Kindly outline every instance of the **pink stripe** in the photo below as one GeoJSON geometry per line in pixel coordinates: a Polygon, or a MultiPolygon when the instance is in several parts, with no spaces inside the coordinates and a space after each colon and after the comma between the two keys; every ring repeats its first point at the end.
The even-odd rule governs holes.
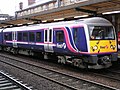
{"type": "Polygon", "coordinates": [[[91,54],[88,52],[78,52],[72,47],[70,42],[69,37],[67,30],[63,27],[64,28],[60,28],[64,31],[66,42],[67,46],[70,51],[78,54],[80,53],[83,54],[91,54]]]}
{"type": "Polygon", "coordinates": [[[69,28],[74,28],[83,27],[83,25],[77,25],[79,26],[73,26],[69,28]]]}
{"type": "Polygon", "coordinates": [[[71,51],[75,53],[78,53],[71,45],[68,33],[66,29],[64,28],[61,29],[64,31],[66,42],[67,46],[69,49],[71,51]]]}

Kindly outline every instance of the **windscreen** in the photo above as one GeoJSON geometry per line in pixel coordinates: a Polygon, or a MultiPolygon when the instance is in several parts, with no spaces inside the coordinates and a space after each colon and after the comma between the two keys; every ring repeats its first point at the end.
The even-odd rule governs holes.
{"type": "Polygon", "coordinates": [[[90,35],[90,39],[93,40],[110,40],[108,39],[113,40],[115,39],[115,35],[114,28],[111,26],[89,26],[90,35]]]}

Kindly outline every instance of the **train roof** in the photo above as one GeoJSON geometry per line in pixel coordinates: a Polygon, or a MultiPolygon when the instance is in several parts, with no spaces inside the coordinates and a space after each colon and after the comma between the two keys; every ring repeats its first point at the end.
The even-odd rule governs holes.
{"type": "MultiPolygon", "coordinates": [[[[94,17],[92,18],[88,18],[76,20],[70,21],[65,21],[57,22],[42,24],[36,24],[25,26],[17,27],[9,28],[5,28],[7,29],[3,30],[4,32],[11,31],[16,31],[31,30],[36,30],[41,29],[50,28],[54,27],[55,29],[55,27],[68,26],[68,27],[72,25],[74,26],[75,25],[94,25],[98,26],[98,25],[102,26],[106,25],[111,26],[112,24],[107,20],[103,18],[99,17],[94,17]]],[[[2,30],[1,28],[0,31],[2,30]]]]}
{"type": "Polygon", "coordinates": [[[100,26],[108,25],[112,25],[111,22],[104,18],[98,17],[95,17],[91,18],[79,19],[80,24],[81,23],[84,23],[88,25],[102,25],[100,26]]]}

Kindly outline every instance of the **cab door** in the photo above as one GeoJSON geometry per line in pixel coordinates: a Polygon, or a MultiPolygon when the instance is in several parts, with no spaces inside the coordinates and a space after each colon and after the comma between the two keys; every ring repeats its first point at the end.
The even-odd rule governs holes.
{"type": "Polygon", "coordinates": [[[52,28],[48,28],[44,30],[44,50],[47,52],[53,52],[53,29],[52,28]]]}
{"type": "Polygon", "coordinates": [[[17,33],[18,32],[14,31],[13,30],[12,35],[13,47],[17,47],[17,33]]]}

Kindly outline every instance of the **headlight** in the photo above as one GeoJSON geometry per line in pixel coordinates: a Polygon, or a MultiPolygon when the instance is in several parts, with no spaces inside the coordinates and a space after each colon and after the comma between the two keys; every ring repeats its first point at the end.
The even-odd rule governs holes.
{"type": "Polygon", "coordinates": [[[99,47],[95,45],[93,48],[95,50],[99,49],[97,48],[99,47]]]}
{"type": "Polygon", "coordinates": [[[112,50],[114,48],[112,44],[110,47],[112,50]]]}
{"type": "Polygon", "coordinates": [[[112,45],[109,47],[114,50],[116,48],[115,44],[114,46],[112,45]]]}

